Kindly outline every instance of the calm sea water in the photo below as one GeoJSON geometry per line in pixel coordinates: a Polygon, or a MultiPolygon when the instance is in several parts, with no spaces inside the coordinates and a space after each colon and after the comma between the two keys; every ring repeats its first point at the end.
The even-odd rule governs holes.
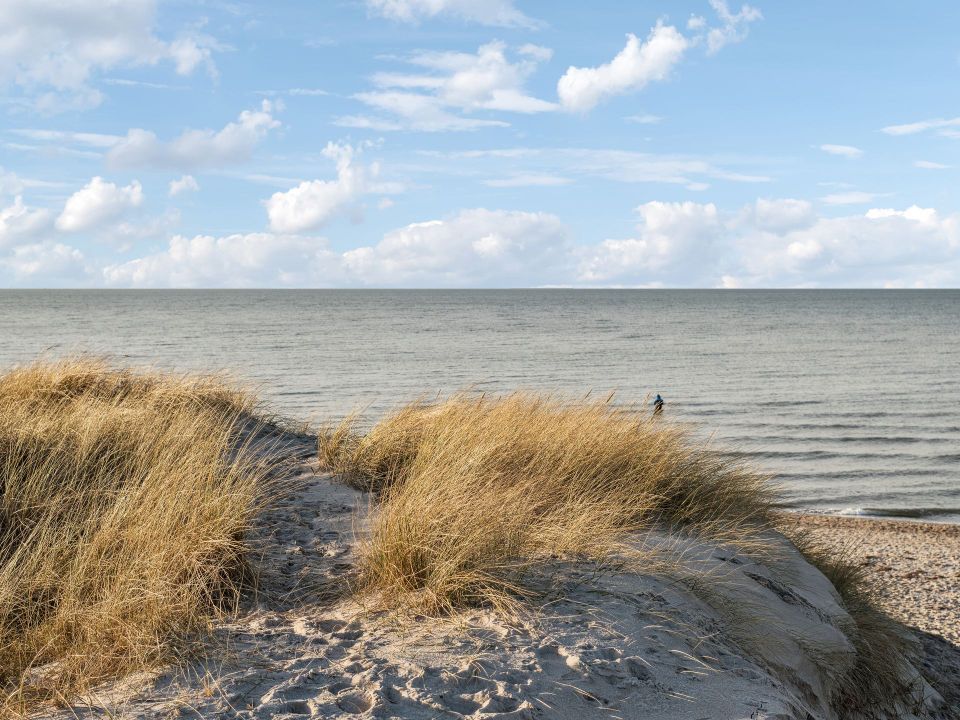
{"type": "Polygon", "coordinates": [[[262,396],[284,415],[315,421],[333,419],[361,406],[374,416],[411,397],[470,386],[493,392],[522,388],[598,394],[615,389],[621,403],[641,402],[649,393],[663,393],[667,415],[694,424],[723,451],[748,458],[778,476],[788,505],[832,512],[858,512],[960,521],[960,291],[516,291],[0,291],[0,367],[80,351],[110,354],[120,361],[183,370],[227,370],[259,387],[262,396]]]}

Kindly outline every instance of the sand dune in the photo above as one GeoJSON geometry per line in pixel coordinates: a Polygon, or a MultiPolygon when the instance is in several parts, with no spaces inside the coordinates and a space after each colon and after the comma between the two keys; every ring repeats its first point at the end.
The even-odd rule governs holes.
{"type": "MultiPolygon", "coordinates": [[[[777,560],[762,565],[717,546],[690,544],[682,548],[688,566],[710,579],[697,589],[675,578],[605,571],[581,562],[545,568],[544,587],[553,589],[522,622],[508,623],[490,611],[472,610],[444,621],[415,618],[398,619],[360,607],[344,591],[355,561],[355,539],[362,531],[369,498],[315,469],[312,438],[291,439],[287,450],[298,459],[295,490],[258,519],[254,544],[259,550],[260,592],[236,619],[215,628],[204,660],[180,669],[132,677],[99,690],[84,702],[48,715],[54,717],[172,718],[383,718],[496,717],[511,718],[840,719],[828,704],[838,680],[854,660],[854,650],[841,629],[850,621],[830,583],[783,539],[771,538],[781,549],[777,560]]],[[[912,685],[911,705],[892,717],[951,717],[939,694],[907,663],[900,670],[904,682],[912,685]]],[[[643,541],[679,547],[677,539],[655,534],[643,541]]]]}

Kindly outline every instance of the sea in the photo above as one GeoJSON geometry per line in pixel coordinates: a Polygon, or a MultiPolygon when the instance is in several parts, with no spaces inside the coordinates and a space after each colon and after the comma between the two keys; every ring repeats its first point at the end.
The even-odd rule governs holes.
{"type": "Polygon", "coordinates": [[[202,291],[0,290],[0,371],[37,359],[84,353],[109,356],[116,363],[184,371],[225,371],[257,392],[275,413],[324,425],[358,409],[370,423],[404,401],[466,389],[495,394],[522,388],[570,396],[614,397],[613,402],[648,412],[650,398],[659,392],[665,401],[664,419],[687,424],[719,453],[746,460],[775,478],[785,507],[821,512],[960,522],[960,290],[862,290],[535,290],[242,290],[202,291]]]}

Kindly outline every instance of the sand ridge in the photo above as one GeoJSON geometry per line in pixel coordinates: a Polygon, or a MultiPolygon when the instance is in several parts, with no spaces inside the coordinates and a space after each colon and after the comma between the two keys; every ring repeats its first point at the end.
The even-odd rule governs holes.
{"type": "MultiPolygon", "coordinates": [[[[125,679],[50,717],[158,719],[163,718],[404,718],[660,718],[671,720],[762,718],[766,720],[837,719],[826,703],[840,670],[852,663],[852,648],[840,629],[846,617],[830,584],[795,552],[774,568],[742,559],[724,548],[692,544],[687,554],[717,579],[700,595],[675,578],[603,571],[582,563],[559,564],[550,571],[550,586],[560,589],[524,622],[509,623],[486,610],[473,610],[446,621],[412,619],[402,622],[359,606],[346,594],[356,561],[356,537],[362,534],[369,498],[317,471],[311,439],[302,438],[287,448],[299,464],[290,494],[262,514],[253,541],[259,550],[260,592],[236,618],[216,626],[206,658],[188,667],[125,679]]],[[[904,677],[915,684],[915,717],[948,718],[937,693],[907,666],[904,677]]]]}

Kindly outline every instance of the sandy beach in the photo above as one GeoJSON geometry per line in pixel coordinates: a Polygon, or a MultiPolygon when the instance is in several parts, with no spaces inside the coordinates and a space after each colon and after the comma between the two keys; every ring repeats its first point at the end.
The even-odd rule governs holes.
{"type": "Polygon", "coordinates": [[[797,516],[798,524],[818,538],[836,545],[839,550],[872,566],[884,585],[883,606],[890,615],[916,630],[924,648],[926,672],[938,678],[940,692],[960,707],[960,525],[883,519],[811,515],[797,516]]]}
{"type": "Polygon", "coordinates": [[[806,515],[801,518],[801,527],[808,529],[816,536],[835,544],[852,557],[868,563],[883,581],[887,590],[884,599],[885,608],[892,616],[913,627],[941,636],[960,646],[960,525],[880,519],[806,515]]]}

